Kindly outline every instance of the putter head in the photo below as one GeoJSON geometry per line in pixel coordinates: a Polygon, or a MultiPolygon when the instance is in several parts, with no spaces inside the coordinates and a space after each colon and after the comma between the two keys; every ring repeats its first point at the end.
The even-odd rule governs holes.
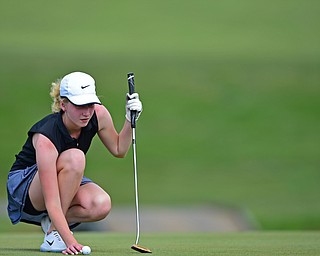
{"type": "Polygon", "coordinates": [[[145,247],[135,244],[131,246],[131,250],[132,249],[141,253],[151,253],[153,252],[149,249],[145,247]]]}

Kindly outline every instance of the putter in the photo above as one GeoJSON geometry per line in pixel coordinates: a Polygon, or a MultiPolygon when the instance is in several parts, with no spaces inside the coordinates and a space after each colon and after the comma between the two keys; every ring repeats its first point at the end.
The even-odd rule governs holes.
{"type": "MultiPolygon", "coordinates": [[[[134,172],[134,182],[135,198],[136,220],[136,239],[135,243],[131,247],[132,249],[141,253],[151,253],[153,252],[149,249],[140,245],[139,246],[140,228],[139,208],[138,193],[138,184],[137,167],[136,146],[136,137],[135,133],[136,123],[136,111],[131,111],[131,117],[132,139],[133,156],[134,172]]],[[[134,93],[134,74],[132,73],[128,73],[127,75],[128,79],[129,93],[130,94],[134,93]]]]}

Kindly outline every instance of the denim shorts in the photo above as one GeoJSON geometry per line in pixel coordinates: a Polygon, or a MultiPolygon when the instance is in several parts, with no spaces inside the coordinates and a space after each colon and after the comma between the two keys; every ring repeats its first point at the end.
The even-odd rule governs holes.
{"type": "MultiPolygon", "coordinates": [[[[10,171],[8,175],[7,185],[8,205],[7,209],[9,217],[12,223],[15,224],[19,223],[20,221],[28,223],[37,225],[41,225],[41,219],[49,214],[46,211],[38,212],[35,214],[25,213],[24,208],[28,194],[29,187],[34,177],[38,170],[36,164],[23,170],[10,171]]],[[[82,181],[80,185],[83,185],[89,182],[92,182],[92,180],[83,176],[82,181]]]]}

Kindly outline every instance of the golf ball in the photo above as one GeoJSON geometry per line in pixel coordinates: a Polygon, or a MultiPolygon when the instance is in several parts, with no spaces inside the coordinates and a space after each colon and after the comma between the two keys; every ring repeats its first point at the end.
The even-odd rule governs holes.
{"type": "Polygon", "coordinates": [[[82,249],[82,254],[87,255],[85,254],[90,254],[91,252],[91,248],[88,246],[83,246],[82,249]]]}

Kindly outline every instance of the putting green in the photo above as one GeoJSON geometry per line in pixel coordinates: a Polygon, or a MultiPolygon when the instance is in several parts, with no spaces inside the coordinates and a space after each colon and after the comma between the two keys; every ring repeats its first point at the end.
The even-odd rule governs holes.
{"type": "MultiPolygon", "coordinates": [[[[160,256],[164,255],[168,256],[172,255],[176,256],[183,255],[252,255],[319,255],[320,249],[320,232],[297,232],[284,232],[276,231],[274,232],[253,232],[231,233],[181,233],[153,234],[151,233],[143,234],[140,240],[141,244],[151,249],[154,255],[160,256]]],[[[130,247],[134,241],[134,234],[85,232],[80,232],[75,234],[79,242],[88,245],[92,248],[92,255],[98,256],[101,255],[139,255],[139,253],[132,250],[130,247]]],[[[0,234],[0,255],[24,254],[25,256],[32,255],[45,255],[38,250],[39,246],[42,241],[42,233],[32,233],[0,234]]]]}

